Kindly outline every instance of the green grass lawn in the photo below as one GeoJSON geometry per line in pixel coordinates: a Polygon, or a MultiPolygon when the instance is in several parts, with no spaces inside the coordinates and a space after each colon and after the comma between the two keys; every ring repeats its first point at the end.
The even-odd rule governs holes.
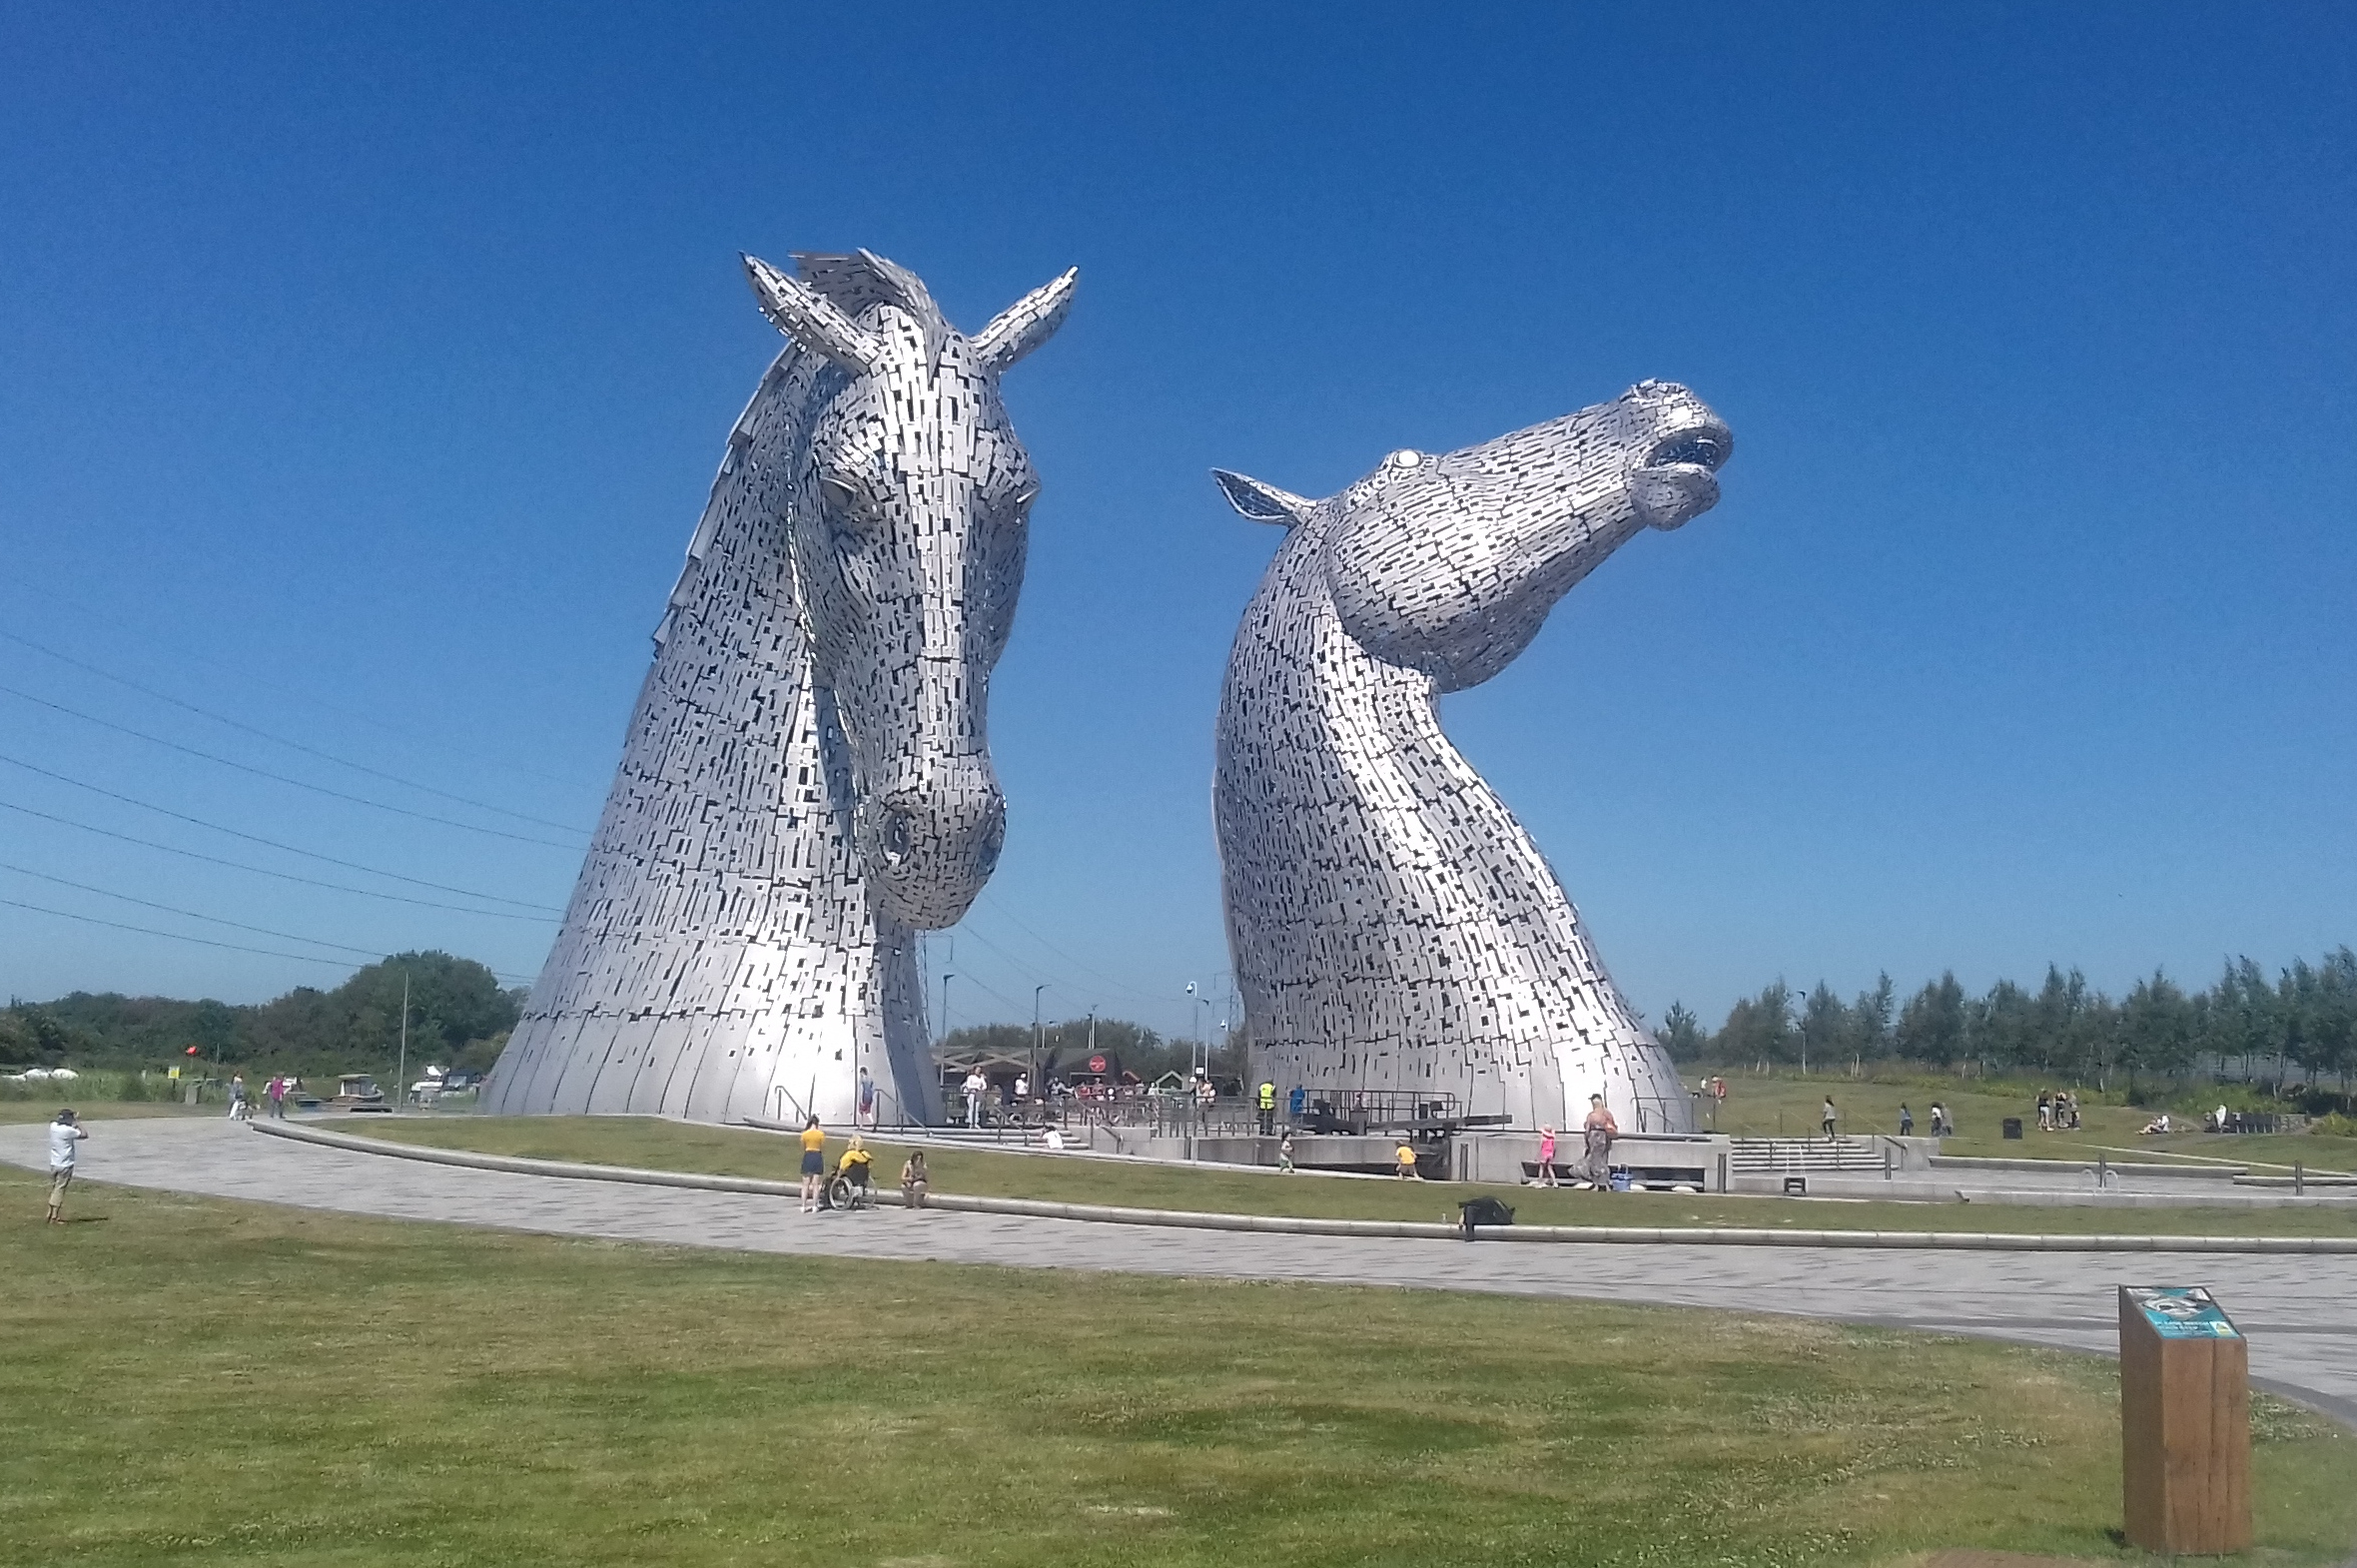
{"type": "MultiPolygon", "coordinates": [[[[2096,1208],[1630,1193],[1619,1194],[1468,1183],[1423,1183],[1197,1170],[1175,1166],[948,1149],[928,1152],[937,1191],[1148,1207],[1368,1219],[1455,1220],[1457,1201],[1482,1193],[1499,1195],[1516,1208],[1519,1223],[1751,1226],[1842,1229],[1930,1229],[2085,1233],[2357,1235],[2357,1208],[2096,1208]]],[[[697,1172],[789,1181],[796,1179],[800,1147],[789,1137],[749,1130],[688,1125],[647,1118],[360,1118],[315,1123],[336,1132],[509,1156],[697,1172]]],[[[894,1184],[907,1150],[886,1140],[876,1143],[878,1174],[894,1184]]],[[[830,1159],[842,1151],[840,1138],[830,1141],[830,1159]]]]}
{"type": "MultiPolygon", "coordinates": [[[[177,1564],[904,1568],[1088,1565],[1901,1565],[1958,1544],[2136,1561],[2109,1541],[2119,1503],[2114,1370],[2098,1358],[1803,1321],[1494,1296],[730,1254],[384,1221],[90,1185],[73,1193],[73,1225],[41,1227],[39,1177],[0,1167],[8,1287],[0,1293],[0,1563],[124,1568],[177,1564]]],[[[2255,1465],[2262,1566],[2338,1562],[2357,1535],[2357,1437],[2261,1396],[2255,1465]]]]}
{"type": "MultiPolygon", "coordinates": [[[[2357,1172],[2357,1140],[2303,1135],[2254,1136],[2193,1134],[2144,1137],[2139,1132],[2156,1114],[2139,1108],[2082,1104],[2082,1130],[2067,1134],[2039,1134],[2035,1125],[2036,1088],[1986,1087],[1925,1077],[1851,1079],[1845,1076],[1750,1075],[1724,1074],[1730,1095],[1717,1115],[1717,1130],[1739,1136],[1814,1136],[1819,1130],[1822,1102],[1829,1094],[1836,1102],[1842,1132],[1850,1134],[1897,1134],[1899,1106],[1904,1102],[1914,1110],[1918,1134],[1928,1133],[1930,1103],[1940,1099],[1957,1119],[1961,1135],[1945,1141],[1943,1153],[1959,1156],[2059,1159],[2091,1162],[2099,1157],[2167,1163],[2167,1156],[2192,1156],[2252,1166],[2305,1164],[2311,1171],[2357,1172]],[[2003,1140],[2001,1122],[2011,1116],[2025,1125],[2021,1141],[2003,1140]]],[[[1691,1087],[1697,1071],[1689,1067],[1685,1077],[1691,1087]]]]}

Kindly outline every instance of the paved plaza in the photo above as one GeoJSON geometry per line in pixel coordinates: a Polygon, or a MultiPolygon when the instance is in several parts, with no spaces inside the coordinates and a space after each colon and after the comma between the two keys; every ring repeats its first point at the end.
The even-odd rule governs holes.
{"type": "MultiPolygon", "coordinates": [[[[1418,1286],[1803,1314],[2101,1351],[2115,1348],[2117,1283],[2200,1283],[2212,1286],[2250,1336],[2253,1377],[2357,1424],[2357,1256],[1943,1252],[1687,1245],[1517,1244],[1200,1231],[1000,1215],[895,1210],[801,1215],[790,1198],[468,1170],[265,1138],[223,1120],[101,1120],[84,1156],[89,1180],[397,1218],[446,1221],[513,1230],[757,1251],[1221,1277],[1418,1286]]],[[[0,1161],[37,1169],[46,1165],[41,1126],[0,1127],[0,1161]]]]}

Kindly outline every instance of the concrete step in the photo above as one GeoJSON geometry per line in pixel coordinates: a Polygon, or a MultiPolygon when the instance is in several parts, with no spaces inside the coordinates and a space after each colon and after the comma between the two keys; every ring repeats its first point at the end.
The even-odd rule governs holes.
{"type": "Polygon", "coordinates": [[[1761,1175],[1851,1172],[1883,1172],[1886,1155],[1879,1141],[1851,1138],[1821,1139],[1732,1138],[1730,1168],[1733,1174],[1761,1175]]]}

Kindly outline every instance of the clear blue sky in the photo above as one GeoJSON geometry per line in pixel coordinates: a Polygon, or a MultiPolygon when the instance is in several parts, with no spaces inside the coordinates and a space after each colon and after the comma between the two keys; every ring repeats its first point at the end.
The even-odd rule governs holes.
{"type": "MultiPolygon", "coordinates": [[[[957,940],[953,1023],[1100,1010],[1185,1030],[1184,986],[1226,970],[1208,806],[1211,725],[1227,642],[1276,536],[1227,512],[1204,475],[1213,463],[1322,495],[1400,445],[1446,449],[1610,396],[1646,376],[1690,384],[1737,431],[1721,506],[1679,534],[1643,536],[1571,596],[1518,664],[1443,710],[1451,731],[1552,857],[1622,984],[1653,1019],[1681,997],[1710,1018],[1762,982],[2034,978],[2051,958],[2116,991],[2156,966],[2204,983],[2227,953],[2275,963],[2357,937],[2356,454],[2357,24],[2345,6],[1190,7],[668,6],[629,11],[383,7],[13,5],[0,20],[0,629],[248,724],[525,816],[588,825],[604,794],[656,620],[732,419],[774,349],[734,257],[866,246],[916,269],[968,328],[1070,264],[1084,288],[1062,337],[1009,378],[1010,407],[1043,475],[1029,579],[992,714],[1011,827],[1001,873],[957,940]]],[[[216,823],[426,881],[560,906],[578,857],[308,795],[0,694],[0,754],[216,823]]],[[[0,810],[0,862],[361,952],[438,945],[528,978],[551,929],[282,883],[0,810]]],[[[207,948],[0,907],[0,990],[38,999],[78,987],[255,1000],[339,967],[207,948]]],[[[530,835],[564,836],[367,778],[0,640],[0,685],[274,772],[530,835]]],[[[234,839],[0,763],[0,801],[255,864],[395,889],[234,839]]],[[[300,947],[0,870],[0,898],[292,953],[300,947]]]]}

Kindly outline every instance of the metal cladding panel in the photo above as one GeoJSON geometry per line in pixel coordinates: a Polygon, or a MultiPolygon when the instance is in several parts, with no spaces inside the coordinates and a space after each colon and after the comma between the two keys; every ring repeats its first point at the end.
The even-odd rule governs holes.
{"type": "Polygon", "coordinates": [[[1214,800],[1230,948],[1258,1073],[1317,1092],[1451,1091],[1469,1113],[1510,1116],[1518,1125],[1573,1126],[1599,1092],[1626,1131],[1690,1131],[1693,1115],[1672,1067],[1599,963],[1580,918],[1529,835],[1441,732],[1437,696],[1490,678],[1528,645],[1556,601],[1643,527],[1676,528],[1714,503],[1731,438],[1721,420],[1683,388],[1649,382],[1606,403],[1454,453],[1397,452],[1345,491],[1315,502],[1230,473],[1216,476],[1238,511],[1289,529],[1242,621],[1229,660],[1218,721],[1214,800]]]}
{"type": "Polygon", "coordinates": [[[558,1115],[583,1115],[594,1111],[612,1113],[633,1109],[628,1103],[629,1085],[643,1072],[660,1069],[655,1038],[661,1020],[654,1016],[615,1018],[602,1032],[584,1025],[573,1058],[574,1070],[560,1087],[551,1109],[558,1115]]]}
{"type": "Polygon", "coordinates": [[[1073,273],[1027,296],[969,340],[948,324],[914,275],[864,252],[799,258],[799,279],[747,260],[758,304],[789,340],[736,423],[662,620],[613,783],[557,939],[482,1099],[495,1114],[658,1113],[716,1122],[791,1097],[847,1119],[863,1066],[906,1108],[939,1118],[912,933],[956,923],[996,867],[1005,816],[988,749],[985,696],[1020,590],[1035,477],[998,394],[998,376],[1053,334],[1072,302],[1073,273]]]}

